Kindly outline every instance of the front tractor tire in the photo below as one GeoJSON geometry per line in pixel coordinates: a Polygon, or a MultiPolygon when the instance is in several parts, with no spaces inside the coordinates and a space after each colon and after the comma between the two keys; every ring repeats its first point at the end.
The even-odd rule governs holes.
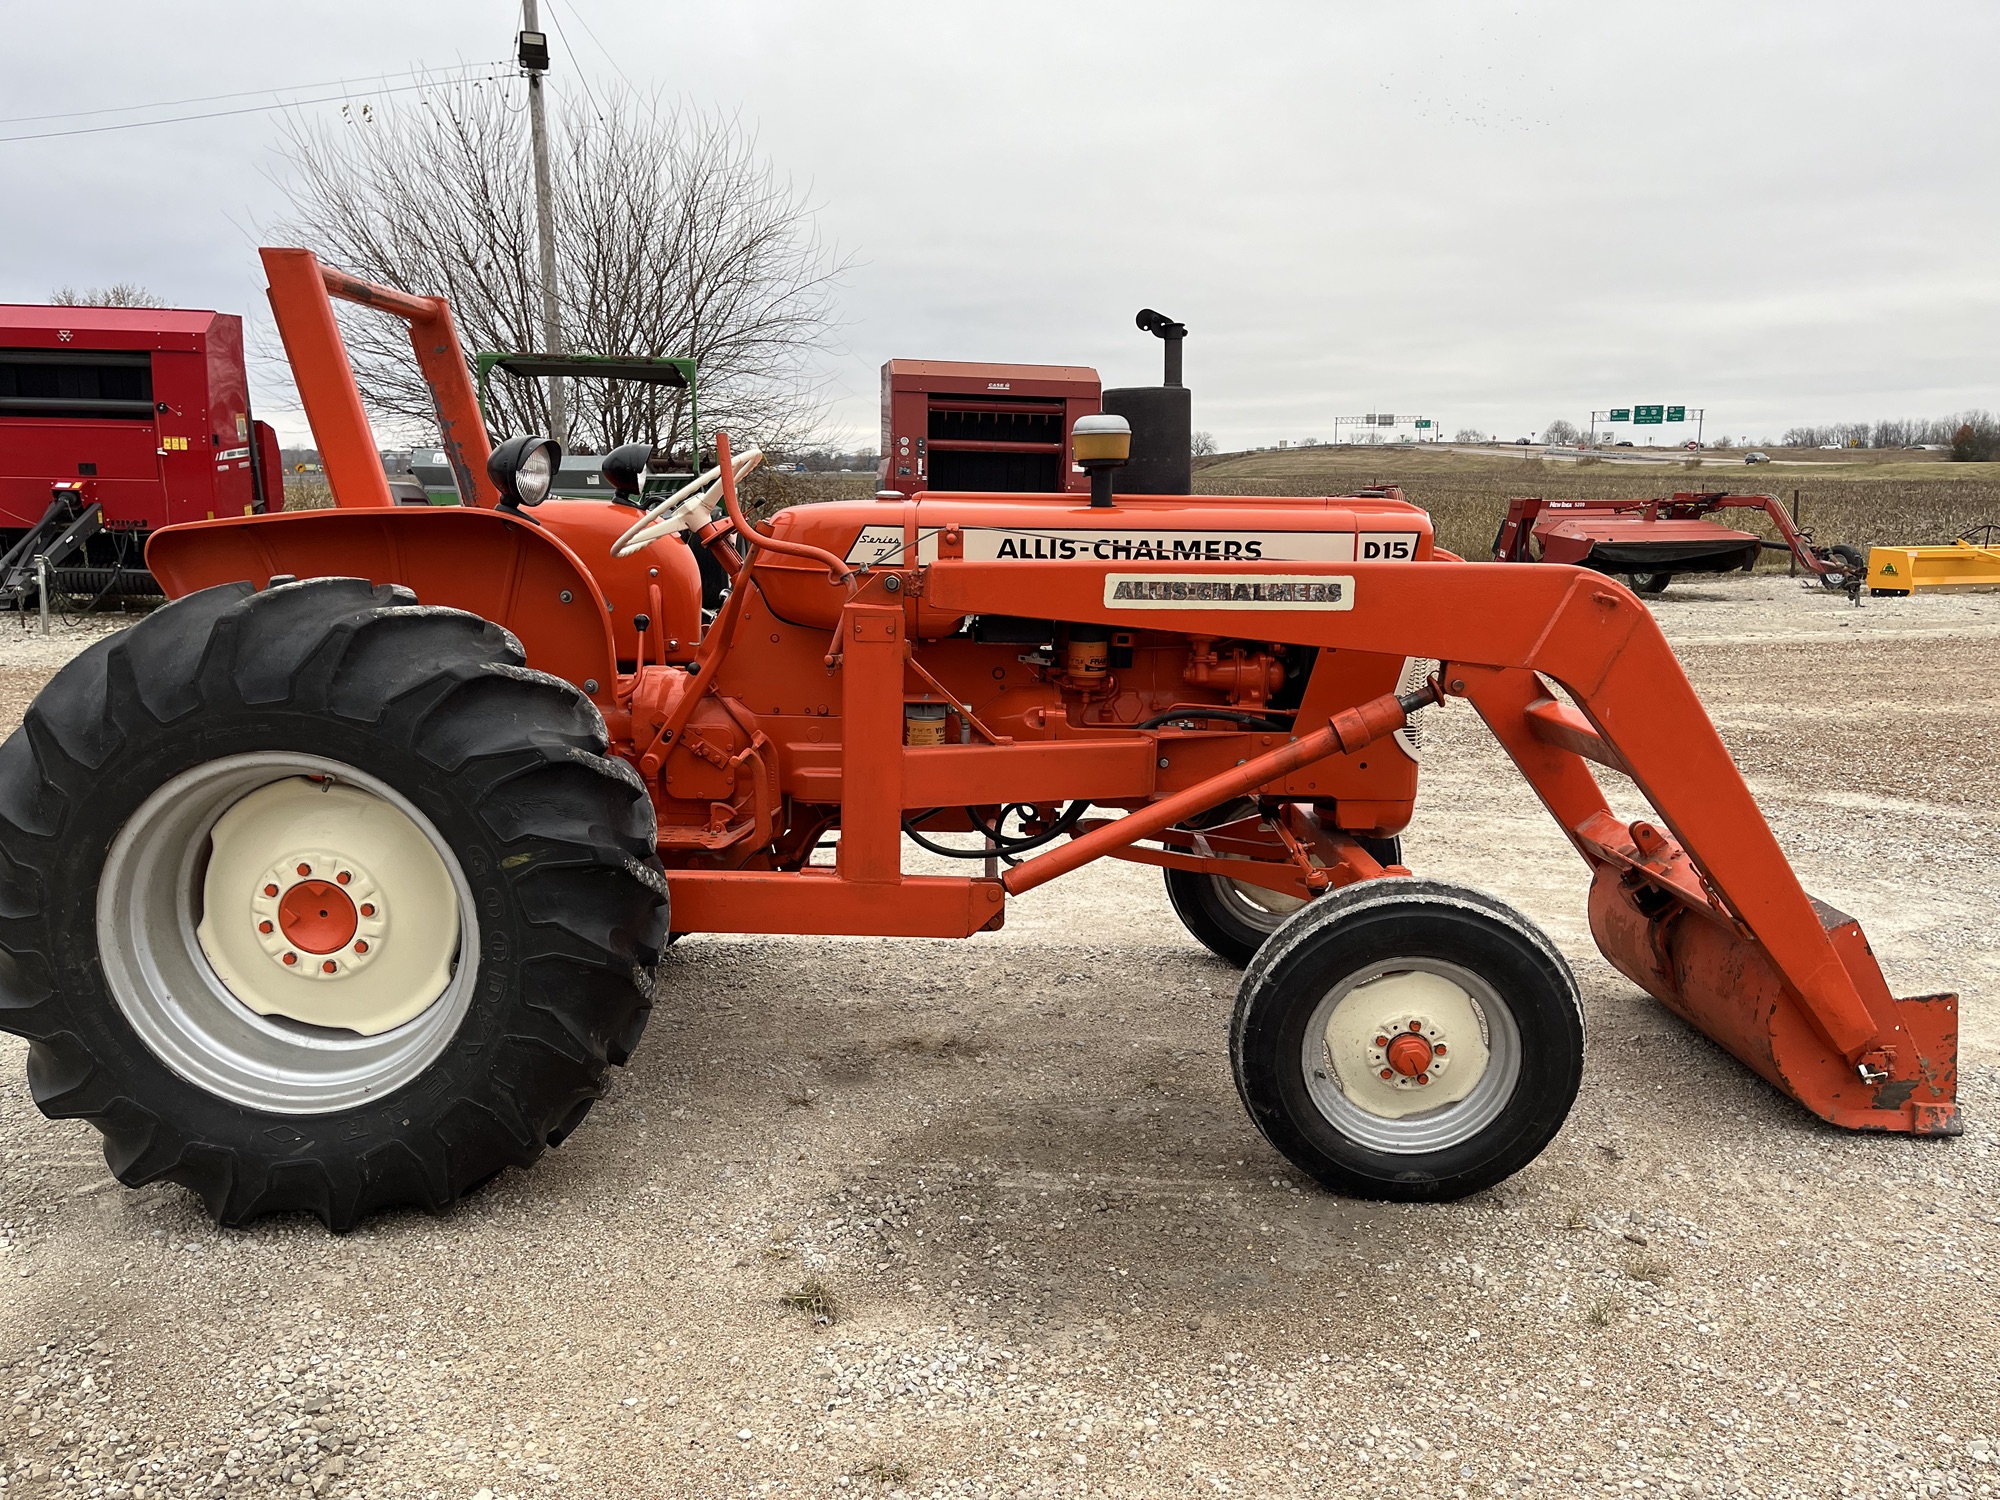
{"type": "Polygon", "coordinates": [[[310,1212],[335,1231],[394,1206],[442,1210],[507,1166],[527,1166],[576,1126],[643,1031],[668,914],[650,804],[637,775],[612,758],[597,709],[568,683],[528,670],[510,633],[467,612],[421,607],[408,591],[348,578],[252,586],[238,583],[194,593],[82,653],[53,679],[0,751],[0,1027],[29,1039],[30,1091],[45,1115],[93,1122],[114,1175],[130,1187],[168,1179],[192,1189],[217,1221],[234,1226],[273,1212],[310,1212]]]}
{"type": "Polygon", "coordinates": [[[1428,880],[1391,877],[1351,885],[1302,907],[1262,948],[1241,982],[1231,1035],[1232,1062],[1240,1097],[1260,1132],[1291,1163],[1333,1191],[1356,1197],[1406,1201],[1449,1201],[1491,1186],[1527,1165],[1559,1132],[1581,1084],[1584,1032],[1578,988],[1564,958],[1540,930],[1492,896],[1428,880]]]}

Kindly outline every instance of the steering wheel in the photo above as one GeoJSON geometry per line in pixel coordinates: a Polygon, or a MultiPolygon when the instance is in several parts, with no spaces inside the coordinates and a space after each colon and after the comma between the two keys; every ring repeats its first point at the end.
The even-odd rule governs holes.
{"type": "MultiPolygon", "coordinates": [[[[677,533],[695,531],[707,525],[722,498],[721,469],[719,465],[703,473],[671,495],[652,506],[612,545],[611,554],[615,559],[627,557],[655,541],[677,533]]],[[[739,482],[764,460],[760,449],[753,447],[731,457],[735,481],[739,482]]]]}

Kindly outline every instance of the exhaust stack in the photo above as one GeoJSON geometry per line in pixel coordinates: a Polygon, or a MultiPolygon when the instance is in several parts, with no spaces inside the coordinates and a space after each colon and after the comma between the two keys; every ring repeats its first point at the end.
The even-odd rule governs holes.
{"type": "Polygon", "coordinates": [[[1182,382],[1182,344],[1187,332],[1186,326],[1148,307],[1137,314],[1136,325],[1164,341],[1164,380],[1160,386],[1107,389],[1103,392],[1102,411],[1125,418],[1132,430],[1130,460],[1113,476],[1116,494],[1185,495],[1191,493],[1191,393],[1182,382]]]}

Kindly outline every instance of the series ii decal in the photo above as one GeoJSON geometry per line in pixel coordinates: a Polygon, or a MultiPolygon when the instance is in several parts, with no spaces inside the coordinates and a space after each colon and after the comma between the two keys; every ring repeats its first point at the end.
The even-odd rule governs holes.
{"type": "Polygon", "coordinates": [[[1355,580],[1350,576],[1220,575],[1209,573],[1176,575],[1111,573],[1105,576],[1104,606],[1117,609],[1352,610],[1355,580]]]}

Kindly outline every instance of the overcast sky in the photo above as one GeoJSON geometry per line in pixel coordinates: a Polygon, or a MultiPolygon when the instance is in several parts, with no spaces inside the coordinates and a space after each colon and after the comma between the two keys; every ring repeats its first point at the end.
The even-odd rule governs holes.
{"type": "MultiPolygon", "coordinates": [[[[1709,431],[1766,438],[1796,423],[2000,407],[2000,195],[1998,191],[2000,7],[1989,0],[1882,3],[1246,3],[662,4],[657,0],[544,0],[544,26],[557,33],[553,89],[613,73],[599,38],[629,81],[740,110],[775,163],[813,192],[824,234],[857,257],[840,295],[843,346],[828,357],[836,435],[873,445],[881,361],[892,356],[1093,364],[1110,384],[1158,380],[1158,344],[1131,326],[1141,304],[1186,321],[1196,423],[1231,448],[1333,434],[1333,417],[1388,408],[1516,437],[1599,407],[1656,401],[1706,407],[1709,431]]],[[[258,114],[0,145],[0,300],[43,301],[54,287],[136,280],[177,304],[265,315],[254,246],[283,208],[275,115],[258,114]]],[[[285,5],[6,4],[9,54],[0,135],[99,125],[125,116],[29,121],[18,118],[507,57],[519,10],[504,0],[289,0],[285,5]]],[[[303,438],[289,393],[265,383],[260,414],[303,438]]]]}

